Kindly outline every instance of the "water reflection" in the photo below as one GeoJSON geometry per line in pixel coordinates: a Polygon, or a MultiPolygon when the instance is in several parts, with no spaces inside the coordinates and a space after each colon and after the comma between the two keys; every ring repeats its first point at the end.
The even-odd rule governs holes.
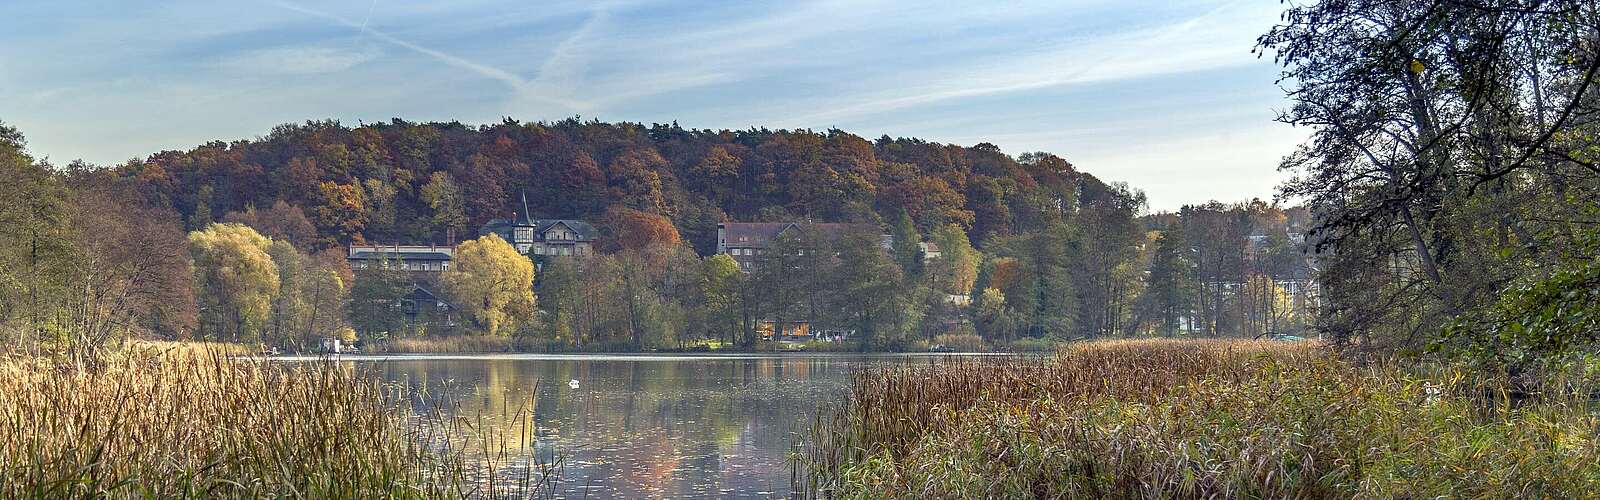
{"type": "Polygon", "coordinates": [[[851,367],[874,362],[930,362],[932,357],[819,355],[789,356],[528,356],[400,356],[365,358],[378,376],[413,387],[413,402],[419,412],[439,411],[480,420],[506,437],[505,445],[547,461],[562,456],[566,467],[561,489],[566,496],[687,497],[700,496],[775,497],[789,494],[789,468],[786,460],[795,432],[803,431],[819,406],[842,397],[851,367]],[[517,414],[531,415],[531,422],[518,422],[517,414]],[[454,401],[453,406],[429,406],[441,401],[454,401]]]}

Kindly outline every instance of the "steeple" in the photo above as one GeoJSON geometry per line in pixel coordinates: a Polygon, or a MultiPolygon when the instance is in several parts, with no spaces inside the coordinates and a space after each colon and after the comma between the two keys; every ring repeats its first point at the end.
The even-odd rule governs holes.
{"type": "Polygon", "coordinates": [[[533,225],[533,220],[531,217],[531,212],[529,212],[525,189],[520,190],[521,199],[523,211],[523,216],[528,222],[528,224],[533,225]]]}

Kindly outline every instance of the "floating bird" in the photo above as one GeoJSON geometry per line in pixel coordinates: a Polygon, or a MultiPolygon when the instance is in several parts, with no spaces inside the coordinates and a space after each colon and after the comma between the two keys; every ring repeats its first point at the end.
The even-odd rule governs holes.
{"type": "Polygon", "coordinates": [[[573,389],[575,389],[579,388],[579,381],[576,379],[571,379],[569,382],[569,387],[573,389]]]}

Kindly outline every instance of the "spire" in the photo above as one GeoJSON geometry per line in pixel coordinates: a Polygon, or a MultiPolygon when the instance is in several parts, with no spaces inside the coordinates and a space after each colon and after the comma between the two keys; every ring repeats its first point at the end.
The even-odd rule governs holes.
{"type": "Polygon", "coordinates": [[[523,213],[524,218],[527,219],[529,224],[532,225],[533,224],[531,214],[528,210],[528,206],[525,189],[520,190],[523,213]]]}

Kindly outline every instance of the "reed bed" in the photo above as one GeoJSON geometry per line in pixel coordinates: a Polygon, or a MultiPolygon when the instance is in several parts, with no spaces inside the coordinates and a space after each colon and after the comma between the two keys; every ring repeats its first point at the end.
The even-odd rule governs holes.
{"type": "Polygon", "coordinates": [[[472,335],[457,335],[448,337],[428,338],[402,338],[372,345],[370,350],[375,353],[485,353],[518,351],[518,342],[513,338],[472,335]]]}
{"type": "Polygon", "coordinates": [[[414,415],[403,387],[385,385],[351,367],[328,362],[289,364],[240,359],[215,351],[133,349],[87,370],[61,365],[47,358],[12,357],[0,359],[0,498],[134,497],[147,498],[202,497],[433,498],[549,496],[557,476],[554,465],[525,459],[519,468],[498,468],[484,474],[483,455],[507,461],[505,454],[472,455],[437,443],[458,441],[450,435],[473,430],[444,418],[414,415]]]}
{"type": "Polygon", "coordinates": [[[819,415],[804,449],[797,457],[797,491],[803,494],[840,498],[879,497],[954,498],[1184,497],[1260,498],[1389,497],[1585,497],[1600,489],[1600,453],[1595,434],[1599,423],[1586,393],[1545,394],[1537,401],[1511,406],[1504,389],[1491,378],[1448,366],[1353,365],[1334,359],[1309,343],[1214,341],[1122,341],[1077,344],[1048,357],[998,360],[960,359],[928,365],[874,367],[856,373],[848,401],[819,415]]]}

